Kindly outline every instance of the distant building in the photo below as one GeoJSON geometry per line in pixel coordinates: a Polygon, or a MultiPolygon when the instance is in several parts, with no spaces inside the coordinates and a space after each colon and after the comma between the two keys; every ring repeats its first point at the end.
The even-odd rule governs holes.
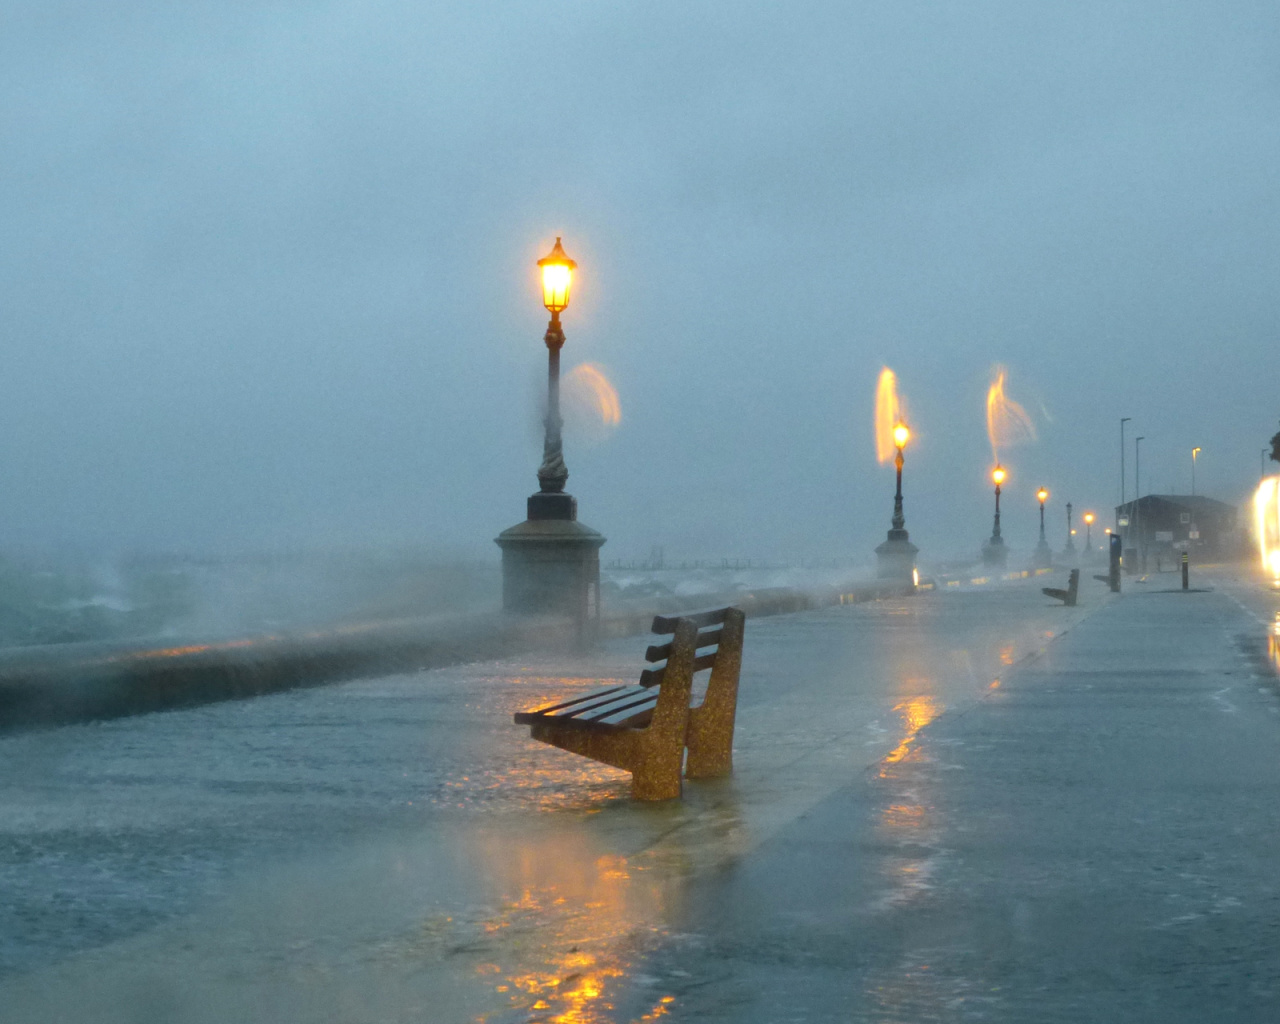
{"type": "Polygon", "coordinates": [[[1171,559],[1187,550],[1200,561],[1237,557],[1244,541],[1239,527],[1237,507],[1205,496],[1152,494],[1116,507],[1117,519],[1124,549],[1135,551],[1142,561],[1171,559]]]}

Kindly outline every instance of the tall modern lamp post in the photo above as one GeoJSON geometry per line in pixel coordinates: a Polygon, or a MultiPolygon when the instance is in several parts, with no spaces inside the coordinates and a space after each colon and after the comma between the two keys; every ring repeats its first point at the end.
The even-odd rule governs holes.
{"type": "Polygon", "coordinates": [[[537,472],[539,491],[527,498],[527,519],[500,534],[496,541],[503,551],[503,609],[521,613],[570,615],[581,622],[599,619],[599,549],[606,541],[601,534],[577,521],[577,501],[563,490],[569,474],[564,461],[559,397],[560,351],[566,341],[559,315],[568,307],[575,262],[566,255],[558,236],[551,253],[536,262],[541,271],[543,302],[551,317],[544,338],[548,351],[548,393],[542,462],[537,472]]]}
{"type": "Polygon", "coordinates": [[[1191,495],[1196,496],[1196,462],[1198,454],[1202,449],[1197,446],[1191,450],[1192,467],[1191,476],[1191,495]]]}
{"type": "Polygon", "coordinates": [[[1006,472],[998,462],[991,475],[992,480],[995,486],[995,507],[992,536],[983,544],[982,555],[984,564],[993,567],[997,566],[1002,567],[1007,564],[1007,550],[1002,539],[1000,527],[1000,503],[1001,487],[1007,476],[1006,472]]]}
{"type": "Polygon", "coordinates": [[[1141,507],[1139,503],[1141,498],[1140,479],[1140,445],[1146,436],[1138,436],[1135,440],[1135,500],[1130,517],[1132,534],[1138,546],[1139,564],[1142,572],[1146,572],[1146,547],[1143,537],[1141,518],[1141,507]]]}
{"type": "Polygon", "coordinates": [[[1050,568],[1052,564],[1052,553],[1045,536],[1045,503],[1050,494],[1047,488],[1041,487],[1037,492],[1037,497],[1039,504],[1039,538],[1035,554],[1035,568],[1050,568]]]}
{"type": "Polygon", "coordinates": [[[1132,417],[1122,417],[1120,420],[1120,445],[1121,467],[1121,504],[1125,503],[1126,474],[1125,469],[1125,424],[1131,421],[1132,417]]]}
{"type": "Polygon", "coordinates": [[[910,542],[903,511],[902,476],[904,461],[904,449],[910,438],[910,431],[906,424],[900,421],[894,426],[893,437],[897,451],[895,460],[896,472],[896,487],[893,516],[886,540],[876,548],[879,578],[900,579],[914,583],[915,559],[919,549],[910,542]]]}

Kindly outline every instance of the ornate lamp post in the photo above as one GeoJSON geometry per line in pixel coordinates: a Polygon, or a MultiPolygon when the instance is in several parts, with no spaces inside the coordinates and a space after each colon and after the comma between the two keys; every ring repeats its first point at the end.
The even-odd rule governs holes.
{"type": "Polygon", "coordinates": [[[914,583],[915,557],[919,549],[910,542],[903,511],[902,476],[904,461],[904,449],[910,438],[910,431],[906,424],[899,420],[892,433],[897,452],[895,458],[896,476],[896,488],[893,517],[886,541],[876,548],[878,563],[878,577],[883,578],[897,578],[914,583]]]}
{"type": "Polygon", "coordinates": [[[1091,528],[1092,524],[1095,520],[1095,514],[1090,511],[1086,511],[1083,515],[1083,519],[1086,525],[1086,550],[1088,554],[1088,558],[1092,560],[1094,553],[1091,542],[1091,528]]]}
{"type": "Polygon", "coordinates": [[[563,490],[569,474],[563,458],[562,421],[559,401],[560,351],[566,341],[559,315],[568,307],[575,262],[566,255],[558,236],[551,253],[536,262],[541,271],[543,304],[551,316],[544,338],[548,351],[548,396],[542,461],[537,472],[539,491],[527,499],[527,520],[505,531],[496,540],[503,552],[503,609],[524,613],[569,614],[582,621],[596,620],[599,614],[599,550],[606,538],[577,520],[577,501],[563,490]]]}
{"type": "Polygon", "coordinates": [[[1073,539],[1075,532],[1072,526],[1072,514],[1073,506],[1070,501],[1066,505],[1067,534],[1066,543],[1064,547],[1064,555],[1070,558],[1074,558],[1076,551],[1073,539]]]}
{"type": "Polygon", "coordinates": [[[1050,568],[1052,564],[1052,554],[1045,535],[1045,522],[1044,518],[1045,504],[1050,495],[1047,488],[1041,487],[1036,494],[1039,504],[1039,538],[1036,549],[1034,563],[1035,568],[1050,568]]]}
{"type": "Polygon", "coordinates": [[[560,351],[566,340],[560,321],[560,313],[568,307],[573,273],[577,262],[569,259],[558,236],[551,253],[536,262],[541,269],[543,302],[551,316],[544,338],[548,351],[548,397],[544,437],[543,460],[537,473],[541,491],[529,499],[529,519],[576,519],[575,499],[563,492],[569,474],[563,458],[562,430],[563,426],[559,403],[560,351]]]}
{"type": "Polygon", "coordinates": [[[992,472],[991,478],[995,486],[995,509],[992,535],[983,546],[982,554],[984,565],[1004,567],[1007,561],[1007,550],[1002,539],[1000,527],[1000,503],[1001,487],[1007,476],[1006,472],[999,462],[992,472]]]}

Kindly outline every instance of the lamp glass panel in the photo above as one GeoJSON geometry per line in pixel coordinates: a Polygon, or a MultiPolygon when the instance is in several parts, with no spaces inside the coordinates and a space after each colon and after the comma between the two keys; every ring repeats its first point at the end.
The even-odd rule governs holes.
{"type": "Polygon", "coordinates": [[[542,266],[542,276],[544,304],[549,311],[558,312],[568,307],[572,273],[567,265],[559,263],[551,263],[542,266]]]}

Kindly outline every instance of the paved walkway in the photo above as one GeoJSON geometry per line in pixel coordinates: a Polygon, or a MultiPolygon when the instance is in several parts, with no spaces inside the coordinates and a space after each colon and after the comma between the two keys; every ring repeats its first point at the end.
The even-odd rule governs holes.
{"type": "Polygon", "coordinates": [[[1280,784],[1280,710],[1263,645],[1272,599],[1252,583],[1220,578],[1213,593],[1162,594],[1158,577],[1115,600],[1093,584],[1075,610],[1041,599],[1038,580],[755,621],[749,625],[735,778],[689,787],[685,801],[656,807],[626,801],[626,777],[520,738],[509,712],[607,677],[630,678],[639,666],[634,639],[571,666],[520,661],[438,671],[0,740],[0,888],[16,897],[0,911],[0,1021],[355,1021],[614,1022],[648,1020],[821,1021],[1275,1020],[1280,837],[1272,821],[1280,784]]]}
{"type": "Polygon", "coordinates": [[[1267,640],[1230,593],[1244,589],[1254,610],[1280,605],[1276,598],[1223,579],[1214,593],[1164,592],[1154,576],[1059,640],[974,709],[940,718],[923,733],[911,754],[836,792],[750,856],[690,892],[673,939],[645,964],[674,994],[672,1019],[708,1021],[966,1021],[1262,1022],[1280,1019],[1280,714],[1273,678],[1259,657],[1267,640]]]}

